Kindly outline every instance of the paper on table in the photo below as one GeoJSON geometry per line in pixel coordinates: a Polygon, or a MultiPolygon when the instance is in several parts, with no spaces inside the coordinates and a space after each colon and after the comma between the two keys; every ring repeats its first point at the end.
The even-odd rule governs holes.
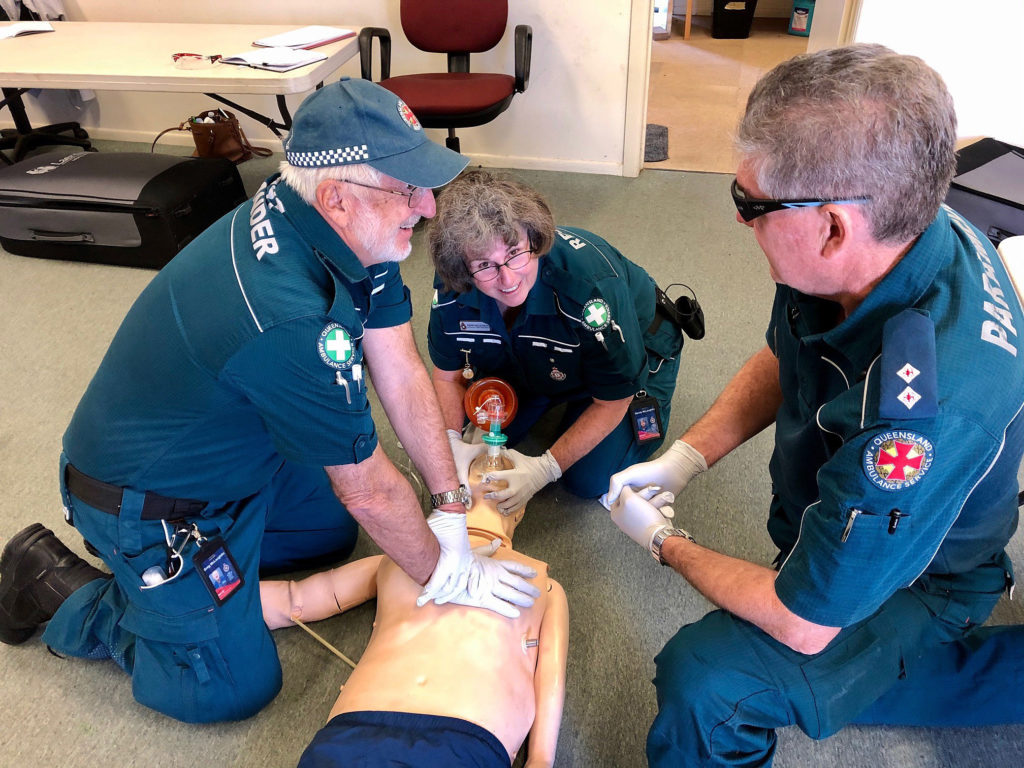
{"type": "Polygon", "coordinates": [[[248,51],[226,57],[220,60],[224,63],[247,66],[266,70],[282,72],[309,65],[327,59],[326,54],[284,47],[271,47],[252,51],[248,51]]]}
{"type": "Polygon", "coordinates": [[[1007,200],[1018,205],[1024,205],[1024,156],[1015,151],[1010,151],[970,171],[955,177],[953,182],[958,186],[1007,200]]]}
{"type": "Polygon", "coordinates": [[[349,29],[315,25],[305,27],[254,41],[253,45],[261,47],[282,47],[308,49],[317,47],[356,35],[354,30],[349,29]]]}
{"type": "Polygon", "coordinates": [[[29,21],[27,22],[20,22],[0,27],[0,39],[44,32],[51,32],[55,30],[49,22],[41,21],[29,21]]]}

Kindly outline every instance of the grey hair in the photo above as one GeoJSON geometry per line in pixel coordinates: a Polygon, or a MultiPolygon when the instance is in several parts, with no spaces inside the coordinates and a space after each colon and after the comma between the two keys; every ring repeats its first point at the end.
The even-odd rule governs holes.
{"type": "Polygon", "coordinates": [[[462,293],[474,287],[466,262],[492,251],[496,237],[510,247],[520,242],[520,230],[525,231],[529,245],[538,257],[550,251],[554,238],[554,218],[546,201],[536,190],[507,176],[497,175],[484,170],[473,170],[462,174],[444,189],[438,197],[436,215],[428,225],[429,250],[434,267],[446,289],[462,293]]]}
{"type": "MultiPolygon", "coordinates": [[[[281,161],[279,168],[282,180],[306,202],[312,205],[316,198],[316,188],[325,180],[351,181],[380,186],[384,174],[365,163],[314,168],[293,166],[286,161],[281,161]]],[[[355,194],[362,198],[361,188],[356,187],[355,194]]]]}
{"type": "Polygon", "coordinates": [[[753,87],[735,141],[740,154],[750,161],[760,189],[772,198],[841,198],[871,196],[864,209],[876,242],[900,243],[910,241],[931,224],[955,174],[956,118],[953,101],[941,77],[918,57],[900,55],[879,44],[859,44],[800,55],[772,69],[753,87]]]}

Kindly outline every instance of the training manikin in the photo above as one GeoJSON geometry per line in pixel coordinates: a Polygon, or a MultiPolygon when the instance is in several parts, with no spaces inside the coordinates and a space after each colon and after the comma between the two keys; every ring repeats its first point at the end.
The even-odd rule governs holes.
{"type": "MultiPolygon", "coordinates": [[[[521,509],[508,516],[499,515],[494,502],[482,497],[496,486],[485,482],[488,458],[485,452],[469,468],[473,502],[467,520],[471,547],[496,546],[495,558],[516,560],[537,570],[532,582],[541,590],[541,597],[513,620],[489,611],[447,604],[416,606],[422,588],[385,556],[366,558],[299,581],[268,581],[261,584],[264,619],[271,629],[293,625],[293,616],[305,623],[329,617],[377,596],[377,612],[371,639],[329,714],[331,719],[344,713],[413,713],[454,718],[479,726],[497,738],[511,762],[529,734],[527,766],[550,766],[553,762],[562,710],[568,634],[568,610],[562,586],[547,577],[547,564],[511,550],[511,538],[526,509],[521,509]]],[[[330,765],[353,756],[323,737],[331,723],[317,737],[300,765],[330,765]],[[322,762],[306,762],[315,747],[322,762]]],[[[488,439],[491,462],[509,459],[488,439]]],[[[388,719],[389,740],[396,726],[388,719]]],[[[420,765],[437,765],[426,756],[420,765]]],[[[419,747],[408,756],[415,759],[419,747]]]]}

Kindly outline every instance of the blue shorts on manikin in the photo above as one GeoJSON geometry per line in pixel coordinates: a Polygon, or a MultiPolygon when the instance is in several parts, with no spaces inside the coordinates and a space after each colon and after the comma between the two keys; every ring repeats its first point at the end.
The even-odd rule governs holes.
{"type": "Polygon", "coordinates": [[[77,529],[98,551],[116,578],[96,581],[74,592],[51,619],[42,640],[59,654],[96,659],[111,658],[132,676],[133,695],[140,703],[185,722],[208,722],[243,719],[256,713],[278,693],[281,683],[281,669],[273,640],[263,620],[259,589],[262,543],[269,556],[267,564],[273,571],[288,567],[292,560],[327,555],[334,559],[347,557],[355,543],[358,527],[333,496],[324,469],[285,464],[266,489],[242,501],[209,508],[190,520],[206,539],[223,538],[245,584],[219,606],[202,582],[192,559],[199,548],[193,540],[183,551],[179,576],[151,589],[143,589],[142,573],[152,566],[164,567],[167,555],[164,527],[159,520],[140,520],[144,494],[125,490],[119,516],[98,510],[63,492],[77,529]]]}
{"type": "Polygon", "coordinates": [[[359,711],[339,714],[333,718],[316,734],[299,761],[298,768],[456,768],[507,768],[511,765],[507,751],[498,739],[486,729],[465,720],[442,716],[398,712],[359,711]]]}
{"type": "Polygon", "coordinates": [[[1006,585],[1008,561],[1002,558],[959,579],[926,576],[910,588],[897,591],[874,615],[844,629],[824,651],[810,656],[795,652],[748,623],[721,610],[679,630],[655,659],[658,715],[648,734],[647,755],[651,768],[676,768],[683,765],[720,766],[768,766],[774,756],[777,728],[795,724],[811,738],[824,739],[849,724],[888,724],[922,726],[973,726],[1024,722],[1024,699],[1019,695],[1024,669],[1024,626],[976,628],[997,602],[1006,585]]]}

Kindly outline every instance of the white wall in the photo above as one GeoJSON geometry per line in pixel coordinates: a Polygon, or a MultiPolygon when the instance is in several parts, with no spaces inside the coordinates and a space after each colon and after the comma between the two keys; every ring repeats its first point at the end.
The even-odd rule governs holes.
{"type": "Polygon", "coordinates": [[[990,136],[1018,146],[1024,146],[1024,98],[1020,82],[1022,69],[1020,52],[1024,42],[1024,4],[1019,0],[974,0],[967,4],[959,0],[930,0],[926,3],[888,0],[860,0],[860,10],[854,33],[855,41],[882,43],[901,53],[919,56],[942,75],[955,101],[958,118],[958,136],[963,137],[990,136]]]}
{"type": "MultiPolygon", "coordinates": [[[[631,24],[637,25],[636,8],[642,6],[645,17],[638,22],[650,27],[650,0],[511,0],[508,31],[496,50],[473,56],[473,70],[513,72],[513,29],[516,24],[530,24],[533,29],[533,56],[528,91],[515,97],[509,109],[489,125],[459,130],[463,150],[476,164],[614,174],[623,174],[626,136],[635,144],[634,131],[626,131],[626,114],[631,24]]],[[[284,3],[253,0],[171,0],[167,2],[110,0],[65,0],[69,21],[167,21],[233,23],[327,24],[343,26],[383,26],[391,29],[393,40],[392,74],[416,71],[444,71],[444,55],[418,52],[406,43],[400,27],[398,0],[370,3],[360,0],[290,0],[284,3]]],[[[196,112],[217,105],[201,94],[192,95],[106,91],[98,93],[98,100],[76,116],[47,105],[45,116],[34,99],[27,99],[33,124],[76,118],[96,137],[150,142],[161,129],[175,125],[196,112]]],[[[267,128],[243,116],[242,125],[251,140],[273,147],[280,147],[267,128]]],[[[233,99],[266,114],[278,115],[273,98],[233,99]]],[[[359,77],[358,56],[342,67],[338,74],[359,77]]],[[[189,141],[189,136],[171,134],[160,141],[189,141]]],[[[302,98],[288,97],[293,112],[302,98]]],[[[435,131],[432,137],[443,141],[444,131],[435,131]]]]}

